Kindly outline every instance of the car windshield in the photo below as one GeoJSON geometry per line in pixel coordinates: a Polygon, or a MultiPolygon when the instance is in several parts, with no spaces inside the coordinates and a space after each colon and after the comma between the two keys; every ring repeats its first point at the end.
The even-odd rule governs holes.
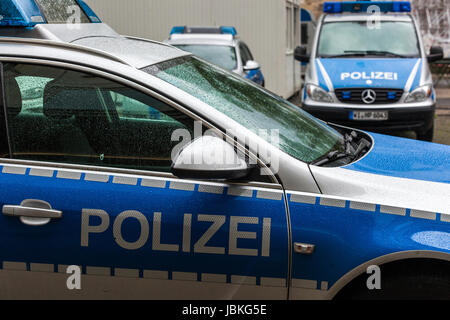
{"type": "Polygon", "coordinates": [[[373,26],[368,25],[368,21],[354,21],[352,22],[330,22],[323,25],[321,30],[317,56],[325,58],[329,57],[346,56],[354,54],[362,54],[382,56],[390,56],[394,55],[404,57],[419,57],[420,53],[418,39],[413,23],[409,22],[400,22],[386,21],[374,22],[373,26]]]}
{"type": "Polygon", "coordinates": [[[221,67],[227,70],[231,71],[237,68],[237,60],[236,55],[235,48],[231,46],[213,45],[173,45],[182,50],[190,52],[199,57],[203,59],[221,67]]]}
{"type": "Polygon", "coordinates": [[[278,132],[278,145],[274,144],[270,134],[261,137],[290,155],[306,163],[310,163],[324,156],[333,150],[340,149],[344,144],[344,140],[341,134],[302,110],[298,107],[260,87],[238,76],[191,56],[176,59],[145,68],[143,70],[177,87],[213,107],[253,132],[278,132]]]}

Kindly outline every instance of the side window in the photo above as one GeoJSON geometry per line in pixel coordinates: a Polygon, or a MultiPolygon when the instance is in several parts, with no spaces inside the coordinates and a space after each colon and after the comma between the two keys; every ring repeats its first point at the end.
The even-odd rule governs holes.
{"type": "Polygon", "coordinates": [[[241,42],[239,45],[240,53],[242,61],[243,66],[245,66],[247,62],[248,60],[249,62],[250,58],[246,49],[245,48],[243,43],[241,42]]]}
{"type": "Polygon", "coordinates": [[[249,60],[254,60],[253,56],[250,50],[246,44],[244,43],[242,43],[244,51],[247,53],[248,59],[249,60]]]}
{"type": "Polygon", "coordinates": [[[6,95],[7,117],[12,155],[16,159],[45,161],[168,172],[172,163],[171,158],[172,150],[180,141],[172,141],[172,135],[176,129],[185,129],[192,133],[194,124],[192,119],[177,110],[154,98],[115,82],[89,74],[65,69],[27,64],[5,64],[4,74],[6,91],[12,94],[6,95]]]}

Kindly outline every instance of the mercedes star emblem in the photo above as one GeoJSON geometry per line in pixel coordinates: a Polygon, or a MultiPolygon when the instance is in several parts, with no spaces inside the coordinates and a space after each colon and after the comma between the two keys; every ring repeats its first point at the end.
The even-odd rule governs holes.
{"type": "Polygon", "coordinates": [[[376,100],[376,95],[375,91],[371,89],[368,89],[362,92],[362,101],[367,104],[373,104],[376,100]]]}

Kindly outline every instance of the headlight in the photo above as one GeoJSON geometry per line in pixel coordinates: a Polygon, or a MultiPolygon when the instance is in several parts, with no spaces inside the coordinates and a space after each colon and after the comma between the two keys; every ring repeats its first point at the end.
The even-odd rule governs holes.
{"type": "Polygon", "coordinates": [[[432,91],[432,85],[425,85],[414,90],[408,95],[405,101],[405,103],[415,103],[422,102],[426,100],[431,97],[432,91]]]}
{"type": "Polygon", "coordinates": [[[309,83],[306,87],[306,92],[309,98],[317,102],[326,102],[330,103],[334,101],[333,100],[329,93],[327,92],[323,89],[317,86],[310,84],[309,83]]]}

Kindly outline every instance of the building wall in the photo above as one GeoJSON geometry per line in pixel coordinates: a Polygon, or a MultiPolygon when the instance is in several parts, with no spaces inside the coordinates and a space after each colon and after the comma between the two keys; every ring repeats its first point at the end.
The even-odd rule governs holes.
{"type": "MultiPolygon", "coordinates": [[[[238,34],[249,46],[256,60],[261,64],[263,72],[266,78],[266,88],[286,98],[294,94],[300,85],[299,66],[293,62],[292,50],[287,55],[286,32],[286,4],[293,3],[299,7],[300,0],[164,0],[88,0],[86,1],[104,22],[108,24],[121,34],[147,38],[159,41],[166,40],[172,27],[178,25],[229,25],[237,27],[238,34]]],[[[299,39],[294,39],[294,43],[299,43],[299,39]]]]}

